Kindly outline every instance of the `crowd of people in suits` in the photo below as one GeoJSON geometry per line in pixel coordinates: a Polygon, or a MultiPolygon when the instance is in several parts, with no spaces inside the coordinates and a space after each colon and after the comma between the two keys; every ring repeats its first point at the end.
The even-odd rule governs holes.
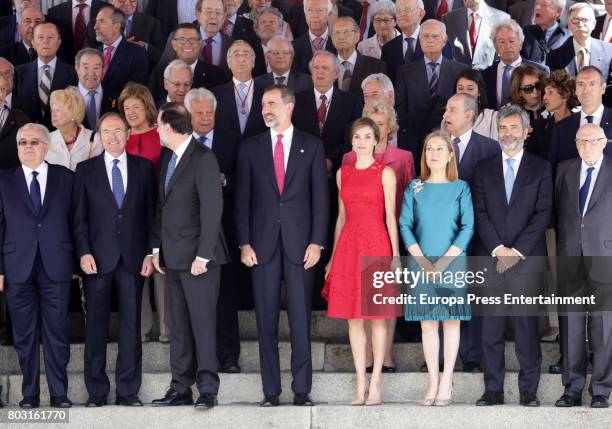
{"type": "MultiPolygon", "coordinates": [[[[109,314],[118,310],[119,328],[115,380],[117,405],[141,406],[142,341],[169,343],[172,378],[169,389],[153,406],[191,405],[206,410],[216,406],[221,373],[240,373],[239,308],[255,308],[264,407],[279,406],[281,390],[278,328],[283,284],[290,328],[293,405],[312,407],[311,310],[326,308],[328,317],[346,319],[356,373],[355,406],[382,403],[384,372],[396,372],[392,351],[396,328],[404,333],[419,323],[428,382],[422,406],[447,406],[453,401],[453,374],[458,356],[465,372],[484,372],[485,390],[477,406],[504,404],[506,323],[513,324],[521,406],[537,406],[542,357],[539,318],[533,314],[480,314],[464,303],[445,308],[436,304],[371,307],[361,283],[360,257],[409,257],[410,269],[437,272],[466,270],[466,256],[487,257],[488,280],[500,290],[531,294],[604,290],[612,284],[604,258],[612,255],[608,236],[612,150],[606,145],[612,134],[612,1],[605,0],[605,10],[590,3],[559,0],[303,0],[72,0],[68,1],[0,0],[0,275],[2,340],[14,343],[23,376],[21,408],[40,407],[40,346],[41,342],[52,407],[69,408],[67,367],[70,357],[70,313],[75,301],[85,314],[84,376],[90,408],[107,405],[111,385],[105,368],[109,314]]],[[[612,386],[612,314],[604,307],[550,308],[548,339],[560,339],[560,359],[548,371],[562,376],[563,393],[556,407],[581,406],[589,359],[591,408],[607,408],[612,386]]],[[[432,296],[465,296],[467,290],[437,286],[432,296]]]]}

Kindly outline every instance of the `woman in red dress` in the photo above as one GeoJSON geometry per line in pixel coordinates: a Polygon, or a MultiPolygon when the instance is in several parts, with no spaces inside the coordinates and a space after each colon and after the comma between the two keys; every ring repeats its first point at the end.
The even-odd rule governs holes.
{"type": "Polygon", "coordinates": [[[378,126],[371,118],[361,118],[355,121],[351,129],[352,147],[356,155],[356,163],[342,166],[336,176],[339,193],[339,210],[334,237],[334,247],[331,260],[326,269],[326,282],[323,293],[328,300],[328,317],[348,319],[350,341],[356,372],[356,389],[354,405],[376,405],[381,403],[382,391],[382,367],[387,345],[387,323],[385,319],[398,317],[401,313],[400,306],[378,305],[373,302],[374,294],[390,295],[395,293],[395,285],[376,290],[367,276],[362,288],[363,257],[386,257],[383,262],[366,263],[365,272],[391,270],[390,256],[399,257],[399,244],[396,214],[396,178],[393,169],[385,166],[374,158],[374,149],[380,138],[378,126]],[[367,380],[366,375],[366,338],[365,319],[369,319],[371,323],[374,361],[368,396],[366,401],[367,380]]]}

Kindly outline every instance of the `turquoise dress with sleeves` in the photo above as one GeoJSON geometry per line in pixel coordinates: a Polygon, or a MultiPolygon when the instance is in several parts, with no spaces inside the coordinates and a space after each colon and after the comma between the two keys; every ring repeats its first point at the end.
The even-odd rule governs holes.
{"type": "MultiPolygon", "coordinates": [[[[399,221],[401,235],[406,248],[417,243],[426,257],[433,263],[453,245],[464,251],[453,260],[442,274],[443,278],[430,278],[426,281],[416,281],[407,287],[408,294],[414,297],[415,303],[406,303],[404,314],[405,320],[471,320],[470,307],[467,301],[467,290],[469,285],[457,280],[468,271],[467,265],[466,250],[474,233],[474,214],[469,186],[465,181],[459,180],[443,183],[430,183],[418,179],[411,181],[404,194],[404,199],[399,221]]],[[[425,273],[413,258],[409,257],[408,269],[425,276],[425,273]]]]}

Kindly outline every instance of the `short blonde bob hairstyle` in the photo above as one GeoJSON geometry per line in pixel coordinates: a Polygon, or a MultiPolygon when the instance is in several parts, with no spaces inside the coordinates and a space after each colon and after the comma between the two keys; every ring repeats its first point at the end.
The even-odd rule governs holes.
{"type": "Polygon", "coordinates": [[[61,106],[65,108],[73,120],[79,125],[81,125],[85,116],[85,102],[78,89],[73,86],[66,87],[68,88],[52,91],[50,98],[50,106],[61,106]]]}

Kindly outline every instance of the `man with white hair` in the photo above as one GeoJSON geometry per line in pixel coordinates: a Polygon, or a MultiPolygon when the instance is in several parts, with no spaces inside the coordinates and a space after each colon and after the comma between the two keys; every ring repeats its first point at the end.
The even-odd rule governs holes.
{"type": "Polygon", "coordinates": [[[329,20],[332,7],[331,0],[305,0],[303,6],[304,12],[308,26],[308,32],[295,39],[293,42],[295,52],[294,69],[304,73],[308,73],[308,67],[314,53],[321,50],[326,50],[335,54],[337,53],[332,43],[329,25],[329,20]]]}
{"type": "Polygon", "coordinates": [[[563,45],[549,53],[546,59],[546,63],[551,70],[564,69],[571,75],[574,76],[585,66],[595,66],[601,71],[605,78],[606,82],[610,83],[611,77],[612,45],[601,41],[592,37],[591,34],[595,27],[595,16],[593,8],[587,4],[583,3],[576,3],[569,8],[569,16],[567,21],[567,25],[572,34],[563,45]]]}
{"type": "Polygon", "coordinates": [[[561,23],[560,18],[566,5],[566,0],[535,0],[534,21],[533,25],[527,25],[523,27],[524,34],[525,38],[521,55],[525,58],[540,63],[546,63],[546,57],[550,51],[559,48],[571,36],[571,32],[561,23]]]}
{"type": "Polygon", "coordinates": [[[233,201],[235,164],[237,160],[240,138],[238,134],[232,133],[215,126],[216,122],[215,113],[217,106],[217,101],[213,93],[204,88],[194,88],[188,92],[185,98],[185,106],[191,115],[191,122],[193,130],[193,138],[213,151],[219,165],[223,195],[223,209],[222,226],[230,254],[231,262],[221,267],[221,285],[217,307],[217,356],[220,373],[237,373],[241,371],[238,361],[240,352],[240,341],[237,308],[239,297],[244,293],[251,294],[249,277],[240,263],[239,251],[237,243],[233,217],[233,201]]]}
{"type": "Polygon", "coordinates": [[[0,46],[12,44],[12,43],[21,41],[21,35],[19,31],[18,26],[21,20],[21,15],[26,8],[33,7],[40,10],[40,0],[14,0],[15,13],[0,17],[0,46]]]}
{"type": "Polygon", "coordinates": [[[39,9],[32,7],[28,7],[22,11],[20,20],[18,24],[18,30],[21,40],[17,42],[12,43],[0,48],[0,55],[8,59],[15,66],[32,61],[36,58],[36,52],[33,46],[33,31],[34,27],[44,21],[44,16],[39,9]]]}
{"type": "Polygon", "coordinates": [[[287,86],[292,89],[295,94],[312,88],[312,81],[310,76],[292,69],[294,54],[294,49],[292,43],[282,35],[272,37],[268,42],[265,56],[270,72],[255,79],[255,85],[264,89],[274,84],[282,84],[287,86]]]}
{"type": "Polygon", "coordinates": [[[183,61],[178,59],[170,62],[164,71],[164,87],[167,92],[166,100],[160,100],[159,105],[160,106],[167,102],[172,102],[183,103],[186,95],[191,89],[193,81],[193,72],[190,66],[183,61]]]}

